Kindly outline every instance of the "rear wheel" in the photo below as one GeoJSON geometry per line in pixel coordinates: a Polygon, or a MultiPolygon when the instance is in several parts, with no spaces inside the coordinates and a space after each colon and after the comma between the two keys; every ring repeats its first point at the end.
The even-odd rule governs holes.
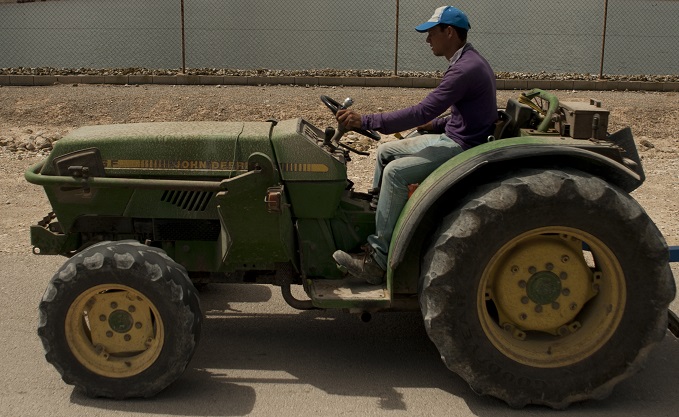
{"type": "Polygon", "coordinates": [[[420,299],[428,333],[438,348],[447,366],[465,379],[476,392],[497,397],[516,407],[532,403],[563,408],[572,402],[608,396],[615,384],[637,371],[652,345],[664,336],[667,319],[666,309],[675,294],[674,281],[669,268],[667,247],[660,233],[641,207],[625,193],[599,179],[577,171],[537,171],[526,171],[484,187],[444,220],[424,260],[420,299]]]}
{"type": "Polygon", "coordinates": [[[81,389],[89,396],[119,398],[152,396],[169,385],[183,372],[192,356],[199,338],[202,321],[198,297],[183,267],[172,260],[161,250],[143,245],[135,241],[105,242],[89,247],[66,262],[53,278],[40,304],[40,322],[38,333],[44,345],[47,359],[60,373],[64,381],[81,389]]]}

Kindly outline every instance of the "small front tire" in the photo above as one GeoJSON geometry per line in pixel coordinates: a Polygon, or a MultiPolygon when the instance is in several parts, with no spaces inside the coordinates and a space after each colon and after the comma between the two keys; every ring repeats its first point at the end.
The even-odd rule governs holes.
{"type": "Polygon", "coordinates": [[[103,242],[89,247],[68,260],[53,277],[39,306],[40,318],[38,333],[44,346],[46,359],[57,369],[66,383],[74,385],[91,397],[127,398],[153,396],[173,382],[183,373],[195,350],[200,334],[202,318],[197,294],[183,267],[175,262],[159,249],[143,245],[135,241],[103,242]]]}

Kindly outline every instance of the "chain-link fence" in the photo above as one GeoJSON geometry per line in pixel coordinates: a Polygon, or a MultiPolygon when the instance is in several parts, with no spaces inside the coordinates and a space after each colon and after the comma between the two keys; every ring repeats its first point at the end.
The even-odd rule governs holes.
{"type": "MultiPolygon", "coordinates": [[[[442,70],[446,64],[439,58],[433,57],[423,35],[414,31],[414,27],[430,17],[440,0],[396,0],[369,2],[364,0],[280,0],[276,1],[202,0],[65,0],[18,3],[14,0],[0,0],[0,67],[116,68],[139,67],[161,69],[204,68],[307,70],[321,69],[358,70],[370,69],[395,72],[442,70]]],[[[676,74],[679,67],[679,24],[679,0],[522,0],[486,1],[459,0],[453,4],[468,13],[472,28],[468,38],[487,58],[496,72],[565,72],[617,74],[676,74]]]]}

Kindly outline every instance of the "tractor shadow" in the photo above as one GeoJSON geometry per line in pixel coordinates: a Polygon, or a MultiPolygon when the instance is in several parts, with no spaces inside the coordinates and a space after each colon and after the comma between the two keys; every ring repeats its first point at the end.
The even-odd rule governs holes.
{"type": "MultiPolygon", "coordinates": [[[[512,411],[505,403],[493,398],[477,396],[467,384],[444,366],[435,347],[428,339],[419,312],[375,314],[370,322],[362,323],[357,316],[338,311],[296,311],[289,307],[267,286],[222,286],[214,285],[201,293],[202,307],[206,317],[200,343],[192,361],[181,378],[153,399],[118,401],[88,399],[75,390],[70,401],[86,406],[129,412],[197,416],[242,416],[251,413],[258,401],[279,401],[287,395],[290,401],[313,401],[327,395],[344,397],[343,404],[360,397],[373,399],[377,414],[399,411],[409,414],[414,412],[401,393],[402,389],[415,388],[435,390],[431,397],[443,399],[446,404],[465,403],[471,414],[481,416],[506,416],[530,413],[535,415],[554,414],[555,410],[534,406],[512,411]],[[313,394],[317,390],[323,395],[313,394]]],[[[669,335],[654,351],[646,367],[641,373],[618,385],[609,399],[572,405],[568,410],[569,415],[593,415],[614,413],[618,416],[657,415],[673,415],[679,405],[676,389],[679,384],[679,341],[669,335]]],[[[451,410],[432,403],[429,415],[450,415],[451,410]]],[[[269,409],[277,410],[273,403],[269,409]]]]}

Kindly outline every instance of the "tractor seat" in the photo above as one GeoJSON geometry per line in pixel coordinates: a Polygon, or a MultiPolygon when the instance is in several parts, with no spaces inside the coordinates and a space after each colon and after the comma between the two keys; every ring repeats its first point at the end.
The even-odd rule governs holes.
{"type": "Polygon", "coordinates": [[[498,119],[495,123],[495,127],[493,135],[488,137],[488,142],[503,138],[508,126],[511,124],[512,119],[510,115],[504,110],[498,109],[498,119]]]}

